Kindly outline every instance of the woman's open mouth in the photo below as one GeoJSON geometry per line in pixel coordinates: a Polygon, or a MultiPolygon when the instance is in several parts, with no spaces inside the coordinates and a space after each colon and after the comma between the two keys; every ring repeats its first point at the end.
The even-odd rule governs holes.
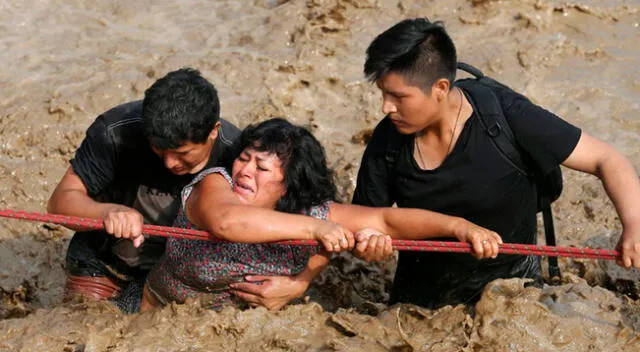
{"type": "Polygon", "coordinates": [[[253,194],[254,192],[253,188],[243,183],[239,182],[234,182],[233,190],[235,193],[244,194],[253,194]]]}

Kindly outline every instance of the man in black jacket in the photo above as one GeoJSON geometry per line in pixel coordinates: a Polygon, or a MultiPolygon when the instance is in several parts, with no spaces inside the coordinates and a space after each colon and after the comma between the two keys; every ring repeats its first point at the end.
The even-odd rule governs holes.
{"type": "Polygon", "coordinates": [[[99,116],[89,128],[68,169],[51,196],[47,209],[52,213],[102,219],[105,226],[105,231],[85,231],[77,228],[67,251],[67,288],[70,292],[100,299],[117,297],[130,282],[144,280],[147,272],[164,251],[165,238],[156,237],[145,238],[141,232],[143,223],[159,225],[171,225],[178,211],[180,190],[204,167],[225,166],[230,162],[231,147],[240,132],[235,126],[219,117],[220,107],[216,88],[196,70],[186,68],[171,72],[154,83],[145,93],[144,100],[126,103],[113,108],[99,116]]]}

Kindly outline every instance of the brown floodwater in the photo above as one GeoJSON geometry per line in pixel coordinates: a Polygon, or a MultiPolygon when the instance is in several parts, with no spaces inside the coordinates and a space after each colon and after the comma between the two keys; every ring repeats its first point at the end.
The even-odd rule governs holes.
{"type": "MultiPolygon", "coordinates": [[[[330,164],[338,173],[340,199],[349,201],[363,148],[362,137],[381,119],[379,91],[362,77],[364,51],[374,36],[402,18],[424,16],[444,21],[458,48],[460,60],[471,63],[595,136],[612,144],[640,169],[640,0],[579,0],[570,2],[550,0],[345,0],[149,1],[26,0],[0,3],[0,202],[0,208],[41,212],[93,118],[114,105],[140,98],[152,81],[182,66],[196,67],[219,88],[223,116],[240,126],[278,115],[309,127],[327,148],[330,164]]],[[[565,278],[561,285],[525,288],[524,280],[499,280],[489,284],[478,304],[429,310],[409,305],[385,306],[395,263],[366,264],[348,255],[339,256],[311,288],[308,300],[274,313],[263,309],[208,311],[194,301],[143,314],[125,315],[109,304],[64,299],[64,255],[71,231],[55,225],[0,219],[0,351],[581,351],[640,351],[640,270],[622,270],[612,262],[560,259],[565,278]]],[[[554,207],[559,245],[613,249],[621,230],[619,220],[599,181],[593,176],[565,171],[565,191],[554,207]]]]}

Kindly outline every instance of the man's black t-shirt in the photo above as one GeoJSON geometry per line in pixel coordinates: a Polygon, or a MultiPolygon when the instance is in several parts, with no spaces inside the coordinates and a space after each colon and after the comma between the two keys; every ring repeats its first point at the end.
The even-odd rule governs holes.
{"type": "MultiPolygon", "coordinates": [[[[147,223],[158,225],[171,225],[177,213],[180,203],[179,191],[196,176],[191,174],[183,175],[174,175],[164,165],[163,160],[153,152],[143,132],[141,114],[143,101],[133,101],[113,108],[99,116],[88,129],[85,137],[71,162],[72,169],[80,178],[87,189],[89,196],[97,201],[115,203],[132,207],[141,212],[147,223]]],[[[143,270],[149,269],[164,251],[164,238],[152,237],[147,239],[140,250],[134,248],[128,240],[119,241],[103,232],[77,233],[70,245],[67,257],[69,270],[75,275],[92,275],[105,274],[104,266],[124,274],[128,267],[139,267],[143,270]],[[113,255],[123,261],[127,266],[118,265],[113,255]]],[[[241,131],[227,120],[220,119],[221,125],[218,135],[205,168],[217,166],[231,167],[232,159],[232,147],[241,131]]]]}
{"type": "MultiPolygon", "coordinates": [[[[474,111],[473,115],[467,120],[453,149],[440,166],[432,170],[421,170],[413,156],[413,136],[395,137],[400,143],[394,169],[389,171],[386,159],[389,136],[398,133],[388,117],[381,121],[376,128],[364,154],[360,168],[353,203],[370,206],[390,206],[395,203],[400,207],[421,208],[461,217],[499,233],[505,243],[521,243],[532,244],[536,242],[536,201],[535,188],[530,178],[519,172],[499,154],[474,111]]],[[[497,259],[480,261],[467,254],[415,252],[400,252],[390,303],[405,302],[430,307],[467,302],[476,298],[486,283],[499,277],[520,276],[532,277],[539,274],[539,264],[534,268],[537,258],[506,255],[499,255],[497,259]]],[[[551,113],[533,104],[523,96],[505,89],[494,89],[516,140],[527,159],[543,172],[550,170],[564,161],[576,146],[581,134],[580,130],[551,113]]]]}

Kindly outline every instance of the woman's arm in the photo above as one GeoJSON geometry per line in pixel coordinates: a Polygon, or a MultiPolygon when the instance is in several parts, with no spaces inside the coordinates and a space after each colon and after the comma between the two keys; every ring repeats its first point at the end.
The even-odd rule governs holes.
{"type": "Polygon", "coordinates": [[[612,201],[620,218],[623,228],[623,232],[616,248],[622,252],[617,264],[628,268],[631,267],[640,268],[640,182],[637,174],[630,162],[612,147],[606,143],[595,138],[583,132],[574,150],[562,164],[570,168],[597,176],[602,182],[609,197],[612,201]]]}
{"type": "Polygon", "coordinates": [[[490,257],[496,258],[502,240],[497,233],[476,225],[462,218],[450,216],[435,212],[420,209],[402,208],[374,208],[348,204],[342,204],[332,203],[331,208],[330,219],[344,226],[354,232],[364,228],[371,228],[397,239],[413,240],[443,237],[454,237],[461,241],[472,244],[474,255],[481,258],[490,257]]]}
{"type": "Polygon", "coordinates": [[[290,214],[276,211],[271,209],[249,206],[241,203],[232,190],[228,182],[222,175],[213,173],[203,178],[194,188],[186,202],[186,214],[188,218],[195,226],[208,232],[218,238],[228,241],[250,243],[261,243],[285,240],[304,239],[319,240],[330,253],[353,248],[354,244],[353,234],[342,226],[332,222],[320,220],[304,215],[290,214]]]}

